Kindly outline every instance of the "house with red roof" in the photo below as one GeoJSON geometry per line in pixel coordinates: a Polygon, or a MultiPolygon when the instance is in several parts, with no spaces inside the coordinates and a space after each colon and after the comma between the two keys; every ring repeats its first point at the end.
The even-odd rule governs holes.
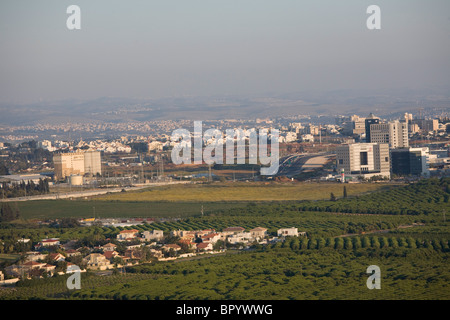
{"type": "Polygon", "coordinates": [[[213,246],[212,243],[208,243],[202,242],[203,243],[198,243],[197,245],[197,249],[200,251],[209,251],[213,250],[213,246]]]}
{"type": "Polygon", "coordinates": [[[205,235],[201,237],[202,241],[202,242],[206,243],[210,243],[215,244],[219,239],[220,241],[221,237],[218,233],[212,233],[205,235]]]}
{"type": "Polygon", "coordinates": [[[104,252],[111,251],[116,251],[114,250],[118,247],[114,244],[112,243],[109,243],[105,244],[105,245],[101,247],[104,252]]]}
{"type": "Polygon", "coordinates": [[[131,240],[135,238],[139,235],[139,230],[133,229],[129,230],[123,230],[118,233],[117,238],[119,241],[124,241],[131,240]]]}
{"type": "Polygon", "coordinates": [[[115,251],[106,251],[102,254],[109,260],[112,261],[115,257],[119,256],[119,253],[115,251]]]}
{"type": "Polygon", "coordinates": [[[41,250],[46,247],[57,246],[61,245],[60,244],[60,242],[58,238],[53,238],[51,239],[45,239],[41,240],[38,244],[37,243],[34,247],[36,251],[41,250]]]}
{"type": "Polygon", "coordinates": [[[48,254],[48,256],[50,260],[50,261],[55,262],[65,261],[65,257],[62,254],[58,253],[52,253],[48,254]]]}

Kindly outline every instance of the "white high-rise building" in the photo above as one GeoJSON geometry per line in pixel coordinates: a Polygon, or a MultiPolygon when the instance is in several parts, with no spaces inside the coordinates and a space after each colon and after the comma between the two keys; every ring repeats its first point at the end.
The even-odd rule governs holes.
{"type": "Polygon", "coordinates": [[[370,143],[388,143],[391,148],[403,148],[409,146],[408,133],[408,123],[404,122],[394,121],[393,122],[372,124],[370,126],[370,143]]]}
{"type": "Polygon", "coordinates": [[[346,176],[350,175],[361,176],[368,178],[379,175],[385,177],[390,178],[390,160],[389,145],[385,143],[356,143],[354,144],[347,144],[338,146],[336,150],[337,168],[339,172],[343,169],[346,176]]]}

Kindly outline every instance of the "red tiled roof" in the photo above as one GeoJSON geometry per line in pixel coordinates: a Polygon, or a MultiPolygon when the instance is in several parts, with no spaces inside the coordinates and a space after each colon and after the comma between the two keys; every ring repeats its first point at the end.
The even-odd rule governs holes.
{"type": "Polygon", "coordinates": [[[25,263],[22,265],[29,266],[33,266],[40,265],[42,264],[34,261],[30,261],[25,263]]]}
{"type": "Polygon", "coordinates": [[[139,231],[135,229],[130,229],[132,230],[123,230],[119,232],[121,233],[135,233],[139,232],[139,231]]]}

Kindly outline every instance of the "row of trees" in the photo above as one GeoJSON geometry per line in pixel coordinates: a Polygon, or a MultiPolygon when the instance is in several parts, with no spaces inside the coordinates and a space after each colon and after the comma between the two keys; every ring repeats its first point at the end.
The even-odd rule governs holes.
{"type": "Polygon", "coordinates": [[[349,237],[323,238],[319,237],[311,239],[305,238],[293,238],[283,243],[279,242],[271,245],[266,248],[271,249],[284,248],[288,247],[293,250],[306,250],[330,248],[338,250],[341,249],[358,249],[371,248],[375,249],[390,248],[408,248],[410,249],[431,248],[437,251],[450,252],[449,245],[449,241],[445,239],[422,239],[410,237],[388,237],[367,236],[363,237],[349,237]]]}
{"type": "Polygon", "coordinates": [[[20,183],[15,183],[8,185],[7,183],[3,182],[1,186],[2,192],[2,198],[8,198],[24,196],[38,195],[42,194],[46,194],[50,192],[49,183],[48,179],[39,179],[39,181],[36,185],[33,180],[26,182],[22,180],[20,183]]]}
{"type": "Polygon", "coordinates": [[[298,204],[298,211],[340,212],[343,213],[369,213],[373,214],[414,215],[439,213],[448,208],[450,197],[450,178],[442,178],[440,179],[432,178],[430,179],[423,179],[416,183],[412,183],[403,187],[399,187],[388,191],[375,192],[370,194],[355,197],[347,198],[347,193],[345,187],[343,191],[343,197],[339,199],[334,193],[330,194],[330,201],[303,201],[298,204]]]}

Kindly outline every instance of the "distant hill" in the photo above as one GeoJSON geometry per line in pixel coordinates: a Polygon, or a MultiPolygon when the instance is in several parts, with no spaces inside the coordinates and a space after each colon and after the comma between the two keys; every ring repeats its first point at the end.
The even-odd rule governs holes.
{"type": "Polygon", "coordinates": [[[421,108],[450,108],[450,95],[432,95],[424,96],[407,90],[396,94],[357,93],[347,90],[322,93],[305,92],[275,95],[238,97],[240,96],[186,97],[157,99],[142,99],[105,97],[87,101],[79,100],[70,100],[51,102],[43,102],[26,105],[0,105],[0,125],[32,125],[40,123],[91,122],[116,122],[162,120],[209,120],[232,119],[250,119],[272,117],[293,116],[301,114],[314,116],[321,115],[333,116],[340,114],[358,114],[363,116],[371,112],[381,116],[393,115],[397,116],[406,111],[412,112],[421,108]]]}

